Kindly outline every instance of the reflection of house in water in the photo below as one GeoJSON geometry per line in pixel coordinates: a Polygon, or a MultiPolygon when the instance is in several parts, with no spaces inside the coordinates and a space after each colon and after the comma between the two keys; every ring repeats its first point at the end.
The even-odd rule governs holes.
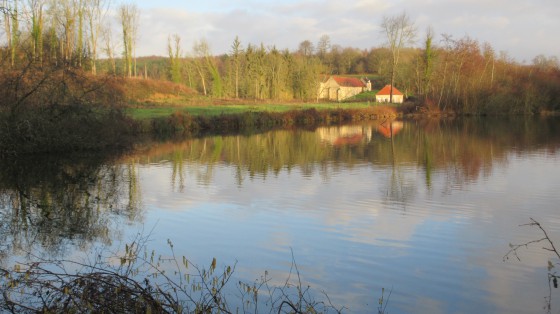
{"type": "Polygon", "coordinates": [[[327,127],[322,127],[317,129],[317,133],[323,142],[327,142],[334,146],[355,145],[362,143],[367,143],[371,141],[374,131],[386,138],[390,138],[400,132],[403,128],[404,124],[400,121],[387,121],[383,123],[375,126],[349,126],[327,127]]]}
{"type": "Polygon", "coordinates": [[[394,136],[402,130],[404,125],[402,121],[387,121],[377,126],[377,132],[387,138],[390,138],[394,136]]]}
{"type": "Polygon", "coordinates": [[[335,146],[350,145],[355,145],[364,142],[369,142],[371,138],[371,134],[372,126],[340,126],[338,127],[322,127],[317,129],[317,133],[318,133],[322,141],[327,142],[335,146]]]}

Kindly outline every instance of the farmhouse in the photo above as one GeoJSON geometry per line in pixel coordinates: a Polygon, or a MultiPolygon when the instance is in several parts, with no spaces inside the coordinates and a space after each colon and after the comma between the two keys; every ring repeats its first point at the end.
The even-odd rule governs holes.
{"type": "Polygon", "coordinates": [[[321,83],[319,88],[318,95],[318,99],[326,99],[330,100],[339,101],[349,98],[365,91],[371,90],[371,84],[369,80],[363,81],[357,78],[347,77],[331,76],[325,81],[321,83]]]}
{"type": "MultiPolygon", "coordinates": [[[[381,89],[376,95],[376,102],[390,102],[391,85],[387,85],[381,89]]],[[[393,88],[393,103],[403,103],[404,99],[404,94],[394,87],[393,88]]]]}

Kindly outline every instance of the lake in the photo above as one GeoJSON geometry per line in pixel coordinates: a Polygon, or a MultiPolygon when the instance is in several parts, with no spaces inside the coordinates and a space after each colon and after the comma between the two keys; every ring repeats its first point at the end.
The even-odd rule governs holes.
{"type": "MultiPolygon", "coordinates": [[[[382,295],[388,313],[542,313],[560,311],[560,292],[549,283],[548,261],[559,262],[543,243],[521,248],[516,256],[503,260],[513,244],[521,244],[544,237],[536,226],[523,226],[532,218],[541,223],[552,240],[560,241],[560,119],[552,117],[503,117],[383,122],[313,129],[278,130],[260,134],[216,136],[151,143],[138,148],[136,152],[110,159],[87,155],[77,160],[53,157],[23,159],[2,166],[0,173],[0,238],[0,264],[7,265],[35,258],[75,259],[96,251],[100,246],[119,251],[139,233],[149,238],[148,245],[159,253],[169,255],[168,239],[177,255],[184,255],[196,264],[207,265],[216,257],[218,267],[235,266],[233,281],[252,283],[266,273],[271,285],[280,285],[295,278],[294,262],[304,287],[310,286],[310,295],[324,300],[323,290],[334,305],[350,313],[376,313],[382,295]]],[[[234,301],[239,294],[233,283],[229,293],[234,301]]]]}

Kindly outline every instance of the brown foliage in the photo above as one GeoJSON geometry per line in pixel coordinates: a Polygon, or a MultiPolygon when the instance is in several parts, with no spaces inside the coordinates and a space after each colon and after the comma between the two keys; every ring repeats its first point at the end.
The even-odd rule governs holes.
{"type": "Polygon", "coordinates": [[[166,81],[146,79],[130,78],[116,78],[116,77],[111,80],[111,84],[117,87],[128,101],[134,103],[158,103],[164,101],[180,98],[192,98],[198,93],[184,85],[166,81]]]}
{"type": "Polygon", "coordinates": [[[103,106],[123,104],[124,96],[118,85],[111,84],[112,78],[105,76],[94,76],[81,70],[74,69],[50,68],[31,65],[24,69],[0,72],[0,107],[14,110],[18,107],[35,108],[57,105],[84,104],[103,106]]]}
{"type": "Polygon", "coordinates": [[[115,84],[111,84],[113,78],[104,76],[93,76],[80,70],[65,68],[57,68],[39,67],[31,64],[24,69],[0,72],[0,155],[15,155],[23,153],[52,152],[86,150],[97,150],[103,148],[129,146],[127,136],[134,123],[120,112],[119,107],[124,101],[123,94],[115,84]]]}

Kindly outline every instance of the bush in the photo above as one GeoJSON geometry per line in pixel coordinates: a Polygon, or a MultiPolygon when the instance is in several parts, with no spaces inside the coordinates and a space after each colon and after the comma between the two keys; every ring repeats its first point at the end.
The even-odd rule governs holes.
{"type": "Polygon", "coordinates": [[[130,134],[134,128],[135,123],[121,112],[120,106],[123,102],[123,97],[116,85],[111,84],[111,77],[94,77],[80,70],[53,68],[42,68],[31,65],[19,71],[0,72],[0,157],[25,153],[81,151],[128,147],[130,143],[130,134]]]}
{"type": "Polygon", "coordinates": [[[338,313],[342,310],[333,306],[325,294],[326,301],[318,301],[313,298],[309,287],[305,288],[301,283],[301,278],[293,257],[289,276],[282,286],[272,287],[267,272],[258,280],[252,283],[237,282],[237,294],[234,300],[226,291],[235,269],[235,265],[219,268],[215,257],[206,268],[200,268],[185,257],[176,258],[172,242],[168,241],[171,252],[170,258],[156,257],[155,252],[147,252],[145,244],[149,239],[139,236],[130,244],[125,246],[123,253],[115,255],[104,252],[97,253],[93,262],[89,264],[72,261],[61,261],[39,260],[15,265],[12,269],[0,268],[0,310],[12,313],[89,313],[93,312],[124,313],[238,313],[257,312],[264,306],[275,312],[306,313],[326,313],[331,311],[338,313]],[[171,272],[165,271],[170,266],[171,272]]]}

